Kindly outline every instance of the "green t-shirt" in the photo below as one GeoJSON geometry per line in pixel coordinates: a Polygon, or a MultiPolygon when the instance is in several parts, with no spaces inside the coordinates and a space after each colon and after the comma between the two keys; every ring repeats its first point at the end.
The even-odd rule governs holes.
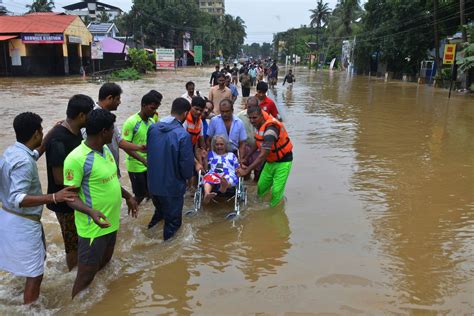
{"type": "Polygon", "coordinates": [[[64,164],[64,186],[72,186],[80,188],[78,196],[83,203],[95,210],[101,211],[107,218],[111,225],[109,228],[101,228],[87,215],[76,210],[75,213],[75,223],[77,230],[79,236],[85,238],[96,238],[117,231],[119,227],[121,204],[121,186],[117,174],[117,167],[113,156],[107,146],[103,146],[103,154],[95,151],[86,145],[84,141],[80,145],[73,150],[66,158],[64,164]]]}
{"type": "MultiPolygon", "coordinates": [[[[128,118],[125,122],[122,129],[122,138],[127,141],[131,142],[138,145],[146,145],[147,141],[147,133],[148,129],[154,122],[152,118],[149,118],[147,122],[143,121],[139,114],[137,113],[128,118]]],[[[147,171],[147,167],[141,162],[131,156],[127,155],[126,160],[126,167],[128,172],[132,172],[139,173],[147,171]]],[[[147,157],[146,153],[136,151],[139,155],[146,159],[147,157]]]]}

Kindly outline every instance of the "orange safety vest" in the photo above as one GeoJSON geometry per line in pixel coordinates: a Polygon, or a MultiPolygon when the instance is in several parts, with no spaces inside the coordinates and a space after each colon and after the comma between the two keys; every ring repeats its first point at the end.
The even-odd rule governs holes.
{"type": "Polygon", "coordinates": [[[277,141],[273,144],[269,154],[266,158],[267,162],[274,162],[279,160],[292,151],[293,146],[290,140],[286,129],[282,123],[268,114],[268,117],[256,133],[255,136],[256,145],[259,150],[264,140],[264,134],[267,127],[272,125],[278,127],[279,133],[277,141]]]}
{"type": "Polygon", "coordinates": [[[186,118],[187,126],[187,131],[191,136],[192,144],[195,145],[199,139],[202,127],[202,122],[201,118],[199,118],[197,123],[194,123],[193,118],[190,112],[189,112],[186,118]]]}

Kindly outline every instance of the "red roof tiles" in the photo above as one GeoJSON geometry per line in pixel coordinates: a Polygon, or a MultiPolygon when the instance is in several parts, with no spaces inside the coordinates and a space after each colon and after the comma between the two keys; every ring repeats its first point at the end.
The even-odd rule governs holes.
{"type": "Polygon", "coordinates": [[[77,17],[73,15],[40,14],[39,14],[40,15],[34,14],[35,15],[15,16],[0,16],[0,34],[15,33],[63,33],[66,29],[77,17]]]}

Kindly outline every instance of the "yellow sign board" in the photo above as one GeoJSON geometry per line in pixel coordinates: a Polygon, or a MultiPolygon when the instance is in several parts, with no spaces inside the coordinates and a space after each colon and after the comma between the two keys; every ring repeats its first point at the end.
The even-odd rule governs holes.
{"type": "Polygon", "coordinates": [[[457,44],[446,44],[445,46],[443,60],[443,64],[453,64],[455,59],[456,45],[457,44]]]}

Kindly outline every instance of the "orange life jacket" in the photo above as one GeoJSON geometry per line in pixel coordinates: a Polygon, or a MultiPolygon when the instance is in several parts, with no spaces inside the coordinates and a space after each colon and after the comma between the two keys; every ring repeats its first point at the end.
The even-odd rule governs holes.
{"type": "Polygon", "coordinates": [[[186,118],[187,126],[187,131],[191,136],[192,143],[194,146],[197,142],[200,136],[202,127],[202,121],[200,117],[197,122],[195,124],[192,116],[190,112],[189,112],[186,118]]]}
{"type": "MultiPolygon", "coordinates": [[[[274,162],[279,160],[292,151],[293,146],[290,140],[286,129],[282,123],[268,114],[266,120],[255,134],[255,138],[256,144],[259,150],[264,140],[264,135],[265,129],[269,126],[276,126],[279,131],[277,142],[273,144],[269,154],[266,159],[269,162],[274,162]]],[[[263,110],[262,113],[266,113],[263,110]]]]}

